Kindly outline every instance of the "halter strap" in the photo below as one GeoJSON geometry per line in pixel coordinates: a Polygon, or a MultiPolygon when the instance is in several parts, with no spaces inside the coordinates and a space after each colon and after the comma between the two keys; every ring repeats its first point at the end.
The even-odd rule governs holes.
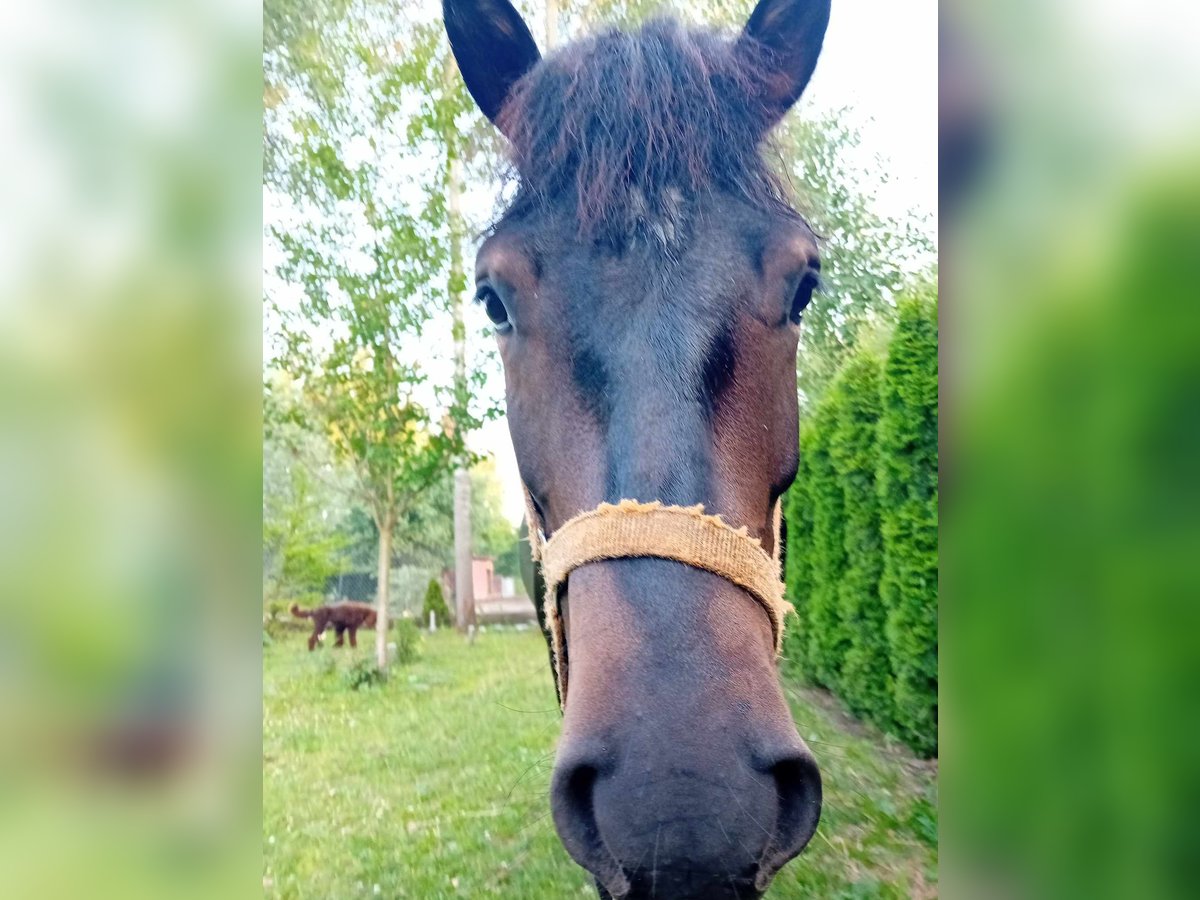
{"type": "Polygon", "coordinates": [[[541,561],[546,587],[544,602],[545,618],[550,635],[561,704],[565,706],[567,682],[566,646],[557,597],[558,586],[565,582],[571,571],[590,562],[633,557],[651,557],[673,560],[719,575],[747,591],[764,606],[771,623],[776,653],[781,652],[785,615],[793,608],[785,599],[779,561],[781,504],[777,502],[771,514],[775,540],[772,556],[765,552],[759,539],[750,537],[745,527],[734,529],[718,516],[705,513],[702,503],[691,507],[669,506],[657,501],[645,503],[627,499],[615,504],[604,503],[565,522],[548,540],[544,538],[540,520],[526,490],[532,559],[541,561]]]}

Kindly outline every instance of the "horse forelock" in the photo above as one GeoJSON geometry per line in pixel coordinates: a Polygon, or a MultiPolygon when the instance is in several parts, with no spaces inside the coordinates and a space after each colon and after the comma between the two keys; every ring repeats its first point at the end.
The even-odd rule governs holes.
{"type": "Polygon", "coordinates": [[[755,97],[769,72],[763,54],[703,29],[689,29],[670,19],[653,21],[634,32],[609,31],[570,45],[539,63],[513,90],[500,116],[503,129],[510,139],[518,183],[516,195],[502,219],[523,217],[544,206],[566,203],[581,236],[616,244],[641,237],[668,250],[686,237],[695,200],[720,190],[756,204],[791,212],[787,191],[764,161],[760,146],[770,118],[755,97]]]}

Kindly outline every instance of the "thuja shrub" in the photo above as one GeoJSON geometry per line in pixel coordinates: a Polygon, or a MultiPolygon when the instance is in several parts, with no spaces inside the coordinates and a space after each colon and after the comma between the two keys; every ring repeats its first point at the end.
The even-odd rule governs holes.
{"type": "Polygon", "coordinates": [[[807,653],[809,601],[812,590],[812,556],[813,534],[812,508],[809,493],[810,469],[808,464],[816,436],[810,423],[801,426],[799,441],[799,460],[796,478],[784,497],[784,509],[787,549],[785,556],[784,578],[787,597],[792,603],[796,612],[787,619],[783,650],[783,668],[789,675],[810,680],[815,678],[807,653]]]}
{"type": "Polygon", "coordinates": [[[886,634],[890,649],[895,719],[900,735],[916,751],[927,756],[937,753],[938,677],[938,358],[937,297],[914,296],[899,303],[897,325],[889,346],[882,384],[882,408],[878,429],[878,459],[877,474],[883,556],[880,592],[887,614],[886,634]]]}
{"type": "Polygon", "coordinates": [[[832,432],[838,416],[837,398],[831,395],[821,402],[812,423],[813,436],[808,455],[807,501],[811,509],[812,533],[810,544],[811,572],[811,588],[806,603],[806,657],[812,680],[836,691],[841,687],[841,667],[849,643],[840,612],[839,587],[845,568],[844,529],[844,501],[831,456],[832,432]]]}
{"type": "Polygon", "coordinates": [[[434,578],[429,581],[424,598],[421,619],[421,625],[428,625],[431,612],[436,618],[436,623],[445,626],[451,622],[450,613],[446,602],[441,584],[438,579],[434,578]]]}
{"type": "Polygon", "coordinates": [[[839,692],[854,714],[871,720],[886,730],[893,726],[893,690],[889,644],[886,633],[886,613],[879,591],[883,562],[879,496],[876,481],[879,448],[877,434],[881,410],[881,361],[870,352],[860,351],[851,356],[839,374],[831,390],[835,414],[830,441],[830,460],[842,498],[842,531],[844,565],[837,589],[840,627],[845,636],[845,654],[841,663],[839,692]]]}

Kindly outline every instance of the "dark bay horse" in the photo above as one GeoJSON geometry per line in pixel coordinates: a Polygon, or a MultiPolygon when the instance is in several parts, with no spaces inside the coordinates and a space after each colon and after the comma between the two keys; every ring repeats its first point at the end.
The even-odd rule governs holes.
{"type": "MultiPolygon", "coordinates": [[[[796,472],[798,415],[795,375],[799,323],[818,279],[817,242],[760,153],[764,137],[800,96],[816,65],[829,14],[828,0],[761,0],[740,35],[729,38],[662,20],[631,33],[605,32],[542,59],[528,28],[507,0],[444,0],[445,25],[470,94],[508,140],[518,178],[516,193],[476,255],[477,298],[494,324],[505,373],[508,422],[534,516],[548,536],[578,513],[626,498],[681,506],[700,504],[774,549],[773,511],[796,472]]],[[[744,589],[701,568],[663,558],[608,559],[577,567],[557,595],[571,675],[551,791],[553,819],[567,852],[595,876],[603,895],[621,898],[742,898],[758,896],[784,864],[801,852],[816,830],[822,796],[818,768],[793,723],[780,687],[768,614],[744,589]]]]}
{"type": "Polygon", "coordinates": [[[309,610],[302,609],[294,602],[290,609],[292,615],[298,618],[310,618],[313,622],[313,631],[308,640],[308,650],[313,651],[325,630],[330,626],[334,628],[336,636],[335,646],[340,647],[344,645],[344,635],[348,630],[351,648],[357,647],[357,630],[361,628],[372,629],[376,627],[377,610],[368,604],[346,601],[340,603],[325,605],[309,610]]]}

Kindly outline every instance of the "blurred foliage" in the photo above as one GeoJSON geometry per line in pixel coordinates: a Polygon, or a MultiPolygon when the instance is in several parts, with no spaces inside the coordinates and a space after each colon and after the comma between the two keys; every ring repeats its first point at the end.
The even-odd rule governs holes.
{"type": "Polygon", "coordinates": [[[938,487],[938,347],[936,291],[930,286],[900,300],[897,321],[881,363],[873,347],[881,333],[861,334],[861,347],[846,359],[814,413],[800,428],[800,468],[784,502],[788,522],[785,582],[796,609],[784,646],[786,670],[835,692],[853,712],[901,738],[922,756],[936,755],[938,746],[938,487]]]}
{"type": "Polygon", "coordinates": [[[1194,686],[1200,682],[1200,478],[1196,397],[1200,395],[1200,306],[1196,303],[1200,237],[1200,60],[1195,51],[1195,3],[1161,3],[1151,17],[1135,2],[1075,7],[975,1],[941,5],[962,52],[942,63],[944,90],[957,100],[957,126],[984,148],[970,187],[957,201],[943,291],[943,473],[941,545],[946,599],[941,630],[945,867],[960,894],[1054,900],[1195,897],[1200,838],[1194,813],[1200,798],[1200,702],[1194,686]]]}
{"type": "MultiPolygon", "coordinates": [[[[1194,813],[1200,798],[1200,718],[1195,687],[1200,681],[1200,564],[1200,481],[1195,464],[1200,457],[1200,308],[1195,301],[1200,270],[1200,173],[1191,154],[1181,163],[1165,164],[1110,193],[1108,214],[1078,222],[1070,252],[1031,260],[1041,271],[1023,290],[986,362],[970,361],[971,400],[953,405],[953,491],[947,494],[944,539],[955,603],[944,648],[947,719],[955,753],[946,768],[959,859],[981,880],[1008,885],[1037,898],[1192,897],[1198,837],[1194,813]]],[[[964,327],[996,311],[1000,284],[971,278],[984,309],[964,311],[964,327]]]]}
{"type": "Polygon", "coordinates": [[[256,258],[261,239],[261,20],[257,9],[228,4],[47,1],[0,13],[0,114],[4,183],[0,215],[0,611],[0,867],[6,897],[166,898],[232,896],[256,879],[257,860],[245,850],[258,818],[260,628],[261,552],[260,299],[256,258]]]}

